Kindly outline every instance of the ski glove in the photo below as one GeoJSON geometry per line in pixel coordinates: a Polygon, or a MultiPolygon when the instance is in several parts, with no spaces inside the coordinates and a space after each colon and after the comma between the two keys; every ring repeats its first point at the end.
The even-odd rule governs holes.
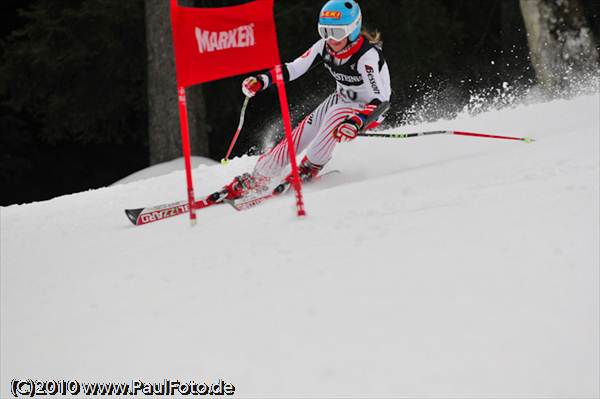
{"type": "Polygon", "coordinates": [[[242,91],[246,97],[253,97],[259,92],[267,87],[269,83],[269,79],[268,76],[262,74],[260,75],[247,77],[242,83],[242,91]]]}
{"type": "Polygon", "coordinates": [[[333,133],[335,140],[339,142],[344,141],[349,141],[355,139],[362,128],[364,124],[364,120],[362,114],[356,114],[349,116],[341,123],[338,126],[333,133]]]}

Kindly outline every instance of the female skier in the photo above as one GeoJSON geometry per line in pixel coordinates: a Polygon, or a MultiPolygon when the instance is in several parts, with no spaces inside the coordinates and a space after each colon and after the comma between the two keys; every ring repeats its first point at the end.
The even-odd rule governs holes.
{"type": "MultiPolygon", "coordinates": [[[[380,47],[379,35],[362,30],[362,18],[359,6],[354,0],[330,0],[322,8],[318,24],[319,40],[299,58],[283,67],[284,78],[286,82],[297,79],[318,64],[323,63],[337,82],[336,91],[330,95],[311,113],[302,120],[292,132],[293,140],[297,153],[307,150],[299,166],[299,173],[301,181],[308,181],[317,175],[326,163],[331,159],[334,148],[338,142],[355,139],[359,131],[376,126],[377,122],[365,127],[365,121],[377,106],[390,98],[391,93],[389,71],[380,47]]],[[[211,196],[211,201],[233,200],[242,197],[251,191],[259,191],[268,188],[272,179],[280,175],[289,162],[285,138],[268,152],[260,157],[252,174],[246,173],[237,177],[220,191],[211,196]]],[[[275,80],[269,73],[245,78],[242,84],[242,91],[249,98],[271,86],[275,80]]],[[[289,187],[293,180],[291,173],[282,181],[289,187]]]]}

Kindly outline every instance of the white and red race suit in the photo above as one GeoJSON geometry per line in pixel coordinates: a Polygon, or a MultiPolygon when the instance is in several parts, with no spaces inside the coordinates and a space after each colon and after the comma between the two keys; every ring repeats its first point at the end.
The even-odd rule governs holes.
{"type": "MultiPolygon", "coordinates": [[[[300,57],[290,63],[286,63],[283,72],[285,81],[293,81],[321,63],[329,70],[337,83],[336,91],[330,95],[314,110],[309,114],[294,128],[292,135],[297,155],[306,150],[307,160],[316,165],[324,165],[331,159],[333,150],[337,143],[333,135],[334,129],[349,116],[358,115],[365,119],[381,102],[389,101],[391,93],[389,70],[380,48],[361,37],[338,53],[333,53],[328,47],[324,39],[318,41],[300,57]]],[[[277,177],[289,163],[286,139],[282,141],[259,158],[254,170],[256,174],[269,177],[277,177]]],[[[272,76],[260,75],[264,90],[273,83],[272,76]]],[[[378,121],[368,127],[373,127],[383,120],[381,116],[378,121]]]]}

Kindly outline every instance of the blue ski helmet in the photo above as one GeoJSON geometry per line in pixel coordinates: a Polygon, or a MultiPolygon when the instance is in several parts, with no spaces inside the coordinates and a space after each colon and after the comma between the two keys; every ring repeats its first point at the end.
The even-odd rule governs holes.
{"type": "Polygon", "coordinates": [[[318,24],[318,30],[321,37],[326,40],[332,38],[337,41],[342,41],[346,36],[352,42],[358,39],[361,31],[362,17],[359,5],[353,0],[330,0],[322,7],[318,24]]]}

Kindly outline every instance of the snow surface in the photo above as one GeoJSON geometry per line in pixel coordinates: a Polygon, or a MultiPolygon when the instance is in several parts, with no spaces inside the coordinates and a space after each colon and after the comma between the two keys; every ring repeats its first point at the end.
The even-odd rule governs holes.
{"type": "MultiPolygon", "coordinates": [[[[136,172],[119,180],[111,185],[121,185],[166,175],[178,171],[185,171],[184,157],[181,157],[170,161],[157,164],[151,166],[136,172]]],[[[217,162],[209,158],[197,156],[192,156],[191,159],[192,168],[203,165],[215,165],[217,162]]]]}
{"type": "MultiPolygon", "coordinates": [[[[600,243],[600,100],[597,94],[540,104],[528,105],[405,128],[406,132],[435,129],[454,129],[536,137],[535,144],[444,135],[406,139],[361,139],[339,146],[328,168],[344,172],[304,188],[308,217],[301,221],[295,217],[292,194],[239,214],[227,205],[200,210],[197,227],[191,228],[185,215],[141,227],[131,226],[122,209],[185,199],[184,172],[30,204],[1,208],[1,397],[7,397],[11,378],[76,378],[89,381],[161,380],[166,377],[210,382],[222,378],[236,386],[236,396],[271,397],[309,396],[500,397],[599,397],[600,369],[600,243]]],[[[225,166],[200,166],[193,171],[197,195],[212,192],[240,172],[250,170],[256,158],[242,157],[225,166]]]]}

